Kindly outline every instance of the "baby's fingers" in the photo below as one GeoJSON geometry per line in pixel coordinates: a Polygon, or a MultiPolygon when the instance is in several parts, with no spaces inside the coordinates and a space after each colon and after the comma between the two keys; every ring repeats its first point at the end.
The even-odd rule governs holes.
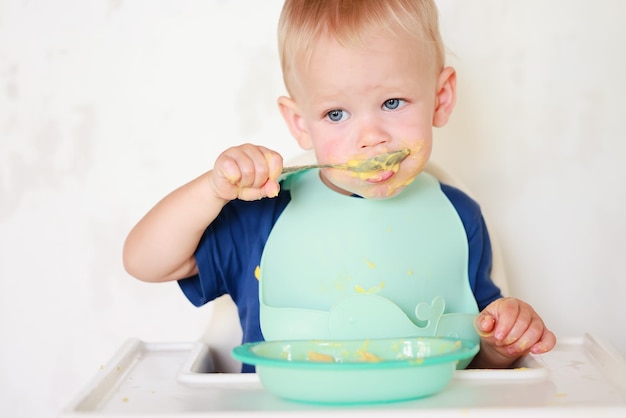
{"type": "Polygon", "coordinates": [[[529,336],[533,331],[534,311],[531,309],[526,309],[521,301],[515,308],[511,307],[507,312],[501,315],[495,333],[498,345],[505,346],[510,346],[519,342],[522,346],[529,336]]]}
{"type": "Polygon", "coordinates": [[[269,196],[273,197],[277,195],[279,190],[277,179],[282,169],[282,157],[277,153],[264,147],[250,144],[245,144],[225,150],[216,162],[215,169],[217,173],[216,188],[218,195],[229,200],[237,198],[244,200],[254,200],[269,196]]]}
{"type": "Polygon", "coordinates": [[[496,321],[494,317],[488,313],[484,312],[479,314],[475,321],[475,327],[480,337],[484,338],[488,338],[492,336],[495,327],[496,321]]]}
{"type": "Polygon", "coordinates": [[[240,183],[241,192],[239,197],[245,200],[253,200],[265,197],[274,197],[278,195],[279,187],[277,180],[282,170],[283,162],[282,157],[276,152],[264,147],[259,146],[255,148],[254,160],[252,160],[254,165],[250,168],[251,172],[246,177],[249,182],[240,183]]]}
{"type": "Polygon", "coordinates": [[[536,316],[527,326],[524,332],[519,337],[509,336],[505,340],[505,344],[508,355],[521,355],[527,353],[536,343],[540,341],[545,329],[543,322],[536,316]]]}
{"type": "Polygon", "coordinates": [[[530,348],[530,352],[534,354],[542,354],[552,350],[556,344],[556,337],[554,333],[546,328],[545,329],[541,339],[530,348]]]}
{"type": "Polygon", "coordinates": [[[266,156],[267,149],[249,144],[246,144],[241,146],[232,148],[225,153],[222,165],[222,171],[227,179],[233,184],[241,188],[260,188],[268,181],[270,170],[266,156]]]}
{"type": "Polygon", "coordinates": [[[488,305],[479,315],[476,320],[476,327],[481,339],[481,347],[485,349],[482,361],[486,364],[495,365],[499,367],[508,367],[506,358],[513,360],[528,353],[540,354],[551,350],[557,341],[553,333],[546,328],[544,322],[531,306],[524,302],[514,298],[501,298],[488,305]]]}
{"type": "Polygon", "coordinates": [[[512,298],[501,298],[491,303],[481,314],[481,316],[490,315],[495,322],[490,335],[496,345],[500,346],[505,345],[505,340],[509,337],[509,342],[513,342],[522,334],[525,329],[515,328],[519,316],[521,311],[519,301],[512,298]],[[511,333],[515,329],[515,334],[511,333]]]}

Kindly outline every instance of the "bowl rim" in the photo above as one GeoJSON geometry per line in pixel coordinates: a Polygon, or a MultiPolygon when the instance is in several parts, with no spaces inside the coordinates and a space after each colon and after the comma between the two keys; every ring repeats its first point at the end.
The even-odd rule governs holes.
{"type": "Polygon", "coordinates": [[[443,337],[404,337],[339,340],[312,339],[304,340],[275,340],[246,343],[233,348],[231,355],[237,360],[257,366],[266,366],[296,369],[339,370],[369,370],[414,367],[420,367],[460,361],[476,356],[480,348],[478,343],[470,340],[441,336],[443,337]],[[256,353],[254,349],[264,345],[278,345],[312,343],[316,344],[361,342],[370,341],[382,342],[387,341],[391,342],[406,341],[416,341],[445,340],[461,346],[447,353],[431,355],[424,357],[389,359],[377,362],[360,361],[346,362],[324,362],[304,360],[287,360],[279,358],[267,357],[256,353]]]}

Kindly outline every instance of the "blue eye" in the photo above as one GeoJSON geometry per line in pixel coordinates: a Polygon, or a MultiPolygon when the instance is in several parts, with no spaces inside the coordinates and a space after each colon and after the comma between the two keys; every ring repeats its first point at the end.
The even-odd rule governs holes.
{"type": "Polygon", "coordinates": [[[390,110],[394,110],[402,106],[405,102],[405,101],[401,99],[393,98],[394,99],[389,99],[384,102],[383,107],[386,109],[390,110]]]}
{"type": "Polygon", "coordinates": [[[349,115],[349,113],[343,110],[339,109],[335,109],[328,112],[327,111],[326,117],[333,122],[339,122],[346,119],[349,115]]]}

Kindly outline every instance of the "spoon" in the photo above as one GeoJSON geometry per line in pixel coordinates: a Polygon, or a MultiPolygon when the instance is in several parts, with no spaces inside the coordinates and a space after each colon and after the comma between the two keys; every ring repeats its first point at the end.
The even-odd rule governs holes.
{"type": "Polygon", "coordinates": [[[372,172],[384,170],[389,170],[395,165],[399,163],[407,157],[410,152],[408,148],[381,154],[371,158],[363,160],[353,160],[346,163],[326,164],[317,164],[294,166],[282,168],[282,174],[290,173],[308,169],[319,168],[336,168],[361,173],[372,172]]]}

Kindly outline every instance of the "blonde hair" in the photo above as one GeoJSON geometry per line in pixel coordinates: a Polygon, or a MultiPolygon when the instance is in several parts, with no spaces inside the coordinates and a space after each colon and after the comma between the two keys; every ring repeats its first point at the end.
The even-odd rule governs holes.
{"type": "Polygon", "coordinates": [[[303,58],[308,61],[313,51],[314,44],[321,36],[330,36],[346,47],[366,46],[369,37],[384,35],[391,37],[408,36],[418,44],[426,44],[437,69],[441,71],[445,62],[445,52],[439,29],[437,8],[433,0],[286,0],[279,20],[278,31],[279,52],[284,81],[289,91],[289,82],[296,58],[303,58]]]}

